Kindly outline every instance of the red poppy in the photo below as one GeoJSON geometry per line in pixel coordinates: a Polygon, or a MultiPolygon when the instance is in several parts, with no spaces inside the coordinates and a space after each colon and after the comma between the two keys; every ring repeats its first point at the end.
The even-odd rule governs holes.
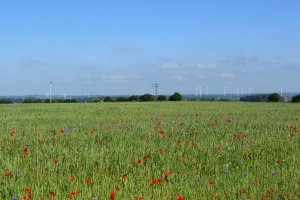
{"type": "Polygon", "coordinates": [[[14,136],[15,134],[15,132],[13,131],[9,133],[11,134],[9,135],[14,136]]]}
{"type": "Polygon", "coordinates": [[[28,200],[28,197],[27,196],[23,196],[23,200],[28,200]]]}
{"type": "Polygon", "coordinates": [[[152,181],[152,184],[156,184],[157,182],[156,178],[155,180],[154,178],[152,181]]]}
{"type": "Polygon", "coordinates": [[[89,181],[89,179],[87,178],[85,178],[85,182],[88,183],[89,181]]]}
{"type": "Polygon", "coordinates": [[[56,192],[51,191],[53,192],[48,193],[50,194],[50,198],[54,198],[56,194],[54,193],[56,192]]]}
{"type": "Polygon", "coordinates": [[[116,195],[115,194],[114,192],[110,192],[110,199],[114,199],[116,195]]]}
{"type": "Polygon", "coordinates": [[[73,195],[77,194],[77,191],[76,190],[72,190],[71,193],[73,195]]]}
{"type": "Polygon", "coordinates": [[[145,154],[144,159],[150,158],[146,155],[145,154]]]}
{"type": "Polygon", "coordinates": [[[242,193],[245,194],[246,194],[246,189],[242,189],[242,193]]]}
{"type": "Polygon", "coordinates": [[[11,175],[11,173],[10,172],[6,172],[5,175],[6,177],[10,177],[11,175]]]}
{"type": "Polygon", "coordinates": [[[29,150],[25,147],[23,150],[24,153],[25,151],[25,153],[29,150]]]}
{"type": "Polygon", "coordinates": [[[158,126],[162,125],[161,124],[161,122],[159,121],[155,124],[158,126]]]}
{"type": "Polygon", "coordinates": [[[127,174],[123,174],[122,176],[123,178],[127,178],[128,175],[127,174]]]}
{"type": "Polygon", "coordinates": [[[33,195],[32,194],[28,194],[28,198],[32,198],[33,195]]]}
{"type": "Polygon", "coordinates": [[[26,188],[24,189],[25,193],[30,193],[30,188],[26,188]]]}
{"type": "Polygon", "coordinates": [[[118,191],[121,189],[119,188],[121,187],[117,186],[114,188],[118,191]]]}
{"type": "Polygon", "coordinates": [[[295,121],[299,121],[299,118],[295,118],[295,121]]]}
{"type": "Polygon", "coordinates": [[[161,183],[163,181],[161,180],[163,179],[159,178],[156,180],[161,183]]]}
{"type": "Polygon", "coordinates": [[[59,133],[60,131],[60,133],[64,133],[64,129],[60,129],[59,133]]]}
{"type": "Polygon", "coordinates": [[[71,195],[70,193],[67,197],[68,199],[72,199],[73,197],[72,193],[71,195]]]}
{"type": "Polygon", "coordinates": [[[267,200],[267,197],[266,196],[262,196],[261,200],[267,200]]]}
{"type": "Polygon", "coordinates": [[[215,193],[214,198],[217,199],[218,197],[217,193],[216,195],[215,193]]]}
{"type": "Polygon", "coordinates": [[[160,129],[159,134],[163,135],[164,133],[165,135],[165,131],[161,130],[160,129]]]}
{"type": "Polygon", "coordinates": [[[140,164],[141,164],[142,161],[141,160],[137,160],[137,163],[140,164]]]}
{"type": "Polygon", "coordinates": [[[137,198],[136,196],[136,200],[143,200],[143,197],[142,196],[138,196],[137,198]]]}
{"type": "Polygon", "coordinates": [[[180,196],[176,199],[179,200],[185,200],[183,196],[180,196]]]}
{"type": "Polygon", "coordinates": [[[215,185],[215,181],[211,180],[210,179],[209,184],[213,185],[214,183],[215,185]]]}

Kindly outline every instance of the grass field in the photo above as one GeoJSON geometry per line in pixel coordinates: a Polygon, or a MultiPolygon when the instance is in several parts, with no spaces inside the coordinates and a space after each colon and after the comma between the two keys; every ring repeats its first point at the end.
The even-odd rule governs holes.
{"type": "Polygon", "coordinates": [[[87,104],[28,104],[0,105],[0,199],[118,199],[132,200],[153,199],[255,199],[300,199],[300,139],[299,135],[300,119],[300,104],[277,103],[183,102],[169,102],[159,103],[109,103],[87,104]]]}

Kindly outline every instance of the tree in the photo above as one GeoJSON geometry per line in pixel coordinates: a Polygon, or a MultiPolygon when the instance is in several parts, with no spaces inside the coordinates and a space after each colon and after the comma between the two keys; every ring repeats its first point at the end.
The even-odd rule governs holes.
{"type": "Polygon", "coordinates": [[[0,104],[12,104],[13,102],[11,100],[7,99],[0,99],[0,104]]]}
{"type": "Polygon", "coordinates": [[[118,102],[125,102],[129,100],[125,97],[117,97],[116,100],[118,102]]]}
{"type": "Polygon", "coordinates": [[[158,101],[166,101],[167,100],[166,96],[162,95],[159,95],[157,98],[158,101]]]}
{"type": "Polygon", "coordinates": [[[291,102],[295,103],[300,102],[300,94],[293,96],[291,100],[291,102]]]}
{"type": "Polygon", "coordinates": [[[150,94],[145,94],[141,96],[140,97],[140,101],[153,101],[154,100],[154,96],[150,94]]]}
{"type": "Polygon", "coordinates": [[[130,96],[128,99],[128,101],[132,101],[132,102],[140,100],[139,99],[139,97],[134,95],[130,96]]]}
{"type": "Polygon", "coordinates": [[[104,102],[113,102],[113,100],[110,96],[106,96],[104,99],[104,102]]]}
{"type": "Polygon", "coordinates": [[[101,102],[100,98],[96,97],[94,98],[92,98],[91,102],[94,103],[96,103],[101,102]]]}
{"type": "Polygon", "coordinates": [[[182,95],[180,93],[176,92],[174,94],[169,97],[169,101],[181,101],[182,99],[182,95]]]}
{"type": "Polygon", "coordinates": [[[268,96],[268,101],[271,102],[279,102],[281,100],[281,96],[277,93],[273,93],[268,96]]]}

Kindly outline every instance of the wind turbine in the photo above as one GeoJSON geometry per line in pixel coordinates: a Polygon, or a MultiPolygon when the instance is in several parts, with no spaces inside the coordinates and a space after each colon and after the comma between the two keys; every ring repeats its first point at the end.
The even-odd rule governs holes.
{"type": "Polygon", "coordinates": [[[195,95],[197,98],[198,94],[198,88],[196,86],[195,91],[195,95]]]}
{"type": "Polygon", "coordinates": [[[199,86],[199,93],[200,99],[202,96],[202,88],[203,87],[199,86]]]}
{"type": "Polygon", "coordinates": [[[249,97],[251,95],[251,91],[252,87],[250,86],[249,85],[248,92],[249,97]]]}
{"type": "Polygon", "coordinates": [[[225,85],[224,87],[224,98],[226,95],[226,91],[227,87],[225,85]]]}
{"type": "Polygon", "coordinates": [[[239,97],[239,87],[237,87],[237,97],[239,97]]]}
{"type": "Polygon", "coordinates": [[[53,82],[51,81],[49,81],[49,102],[52,103],[52,86],[53,82]]]}
{"type": "Polygon", "coordinates": [[[281,88],[281,98],[283,95],[283,88],[281,88]]]}
{"type": "Polygon", "coordinates": [[[242,97],[244,94],[244,89],[242,87],[242,97]]]}
{"type": "Polygon", "coordinates": [[[206,94],[208,97],[208,86],[206,86],[206,94]]]}

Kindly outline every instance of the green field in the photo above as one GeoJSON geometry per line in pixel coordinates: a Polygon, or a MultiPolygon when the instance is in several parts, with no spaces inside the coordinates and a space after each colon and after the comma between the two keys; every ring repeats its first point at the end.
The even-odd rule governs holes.
{"type": "Polygon", "coordinates": [[[245,103],[223,102],[153,102],[147,103],[48,104],[26,104],[0,105],[0,199],[66,199],[131,199],[135,200],[148,199],[281,199],[300,199],[300,139],[299,135],[300,119],[300,105],[285,103],[245,103]]]}

